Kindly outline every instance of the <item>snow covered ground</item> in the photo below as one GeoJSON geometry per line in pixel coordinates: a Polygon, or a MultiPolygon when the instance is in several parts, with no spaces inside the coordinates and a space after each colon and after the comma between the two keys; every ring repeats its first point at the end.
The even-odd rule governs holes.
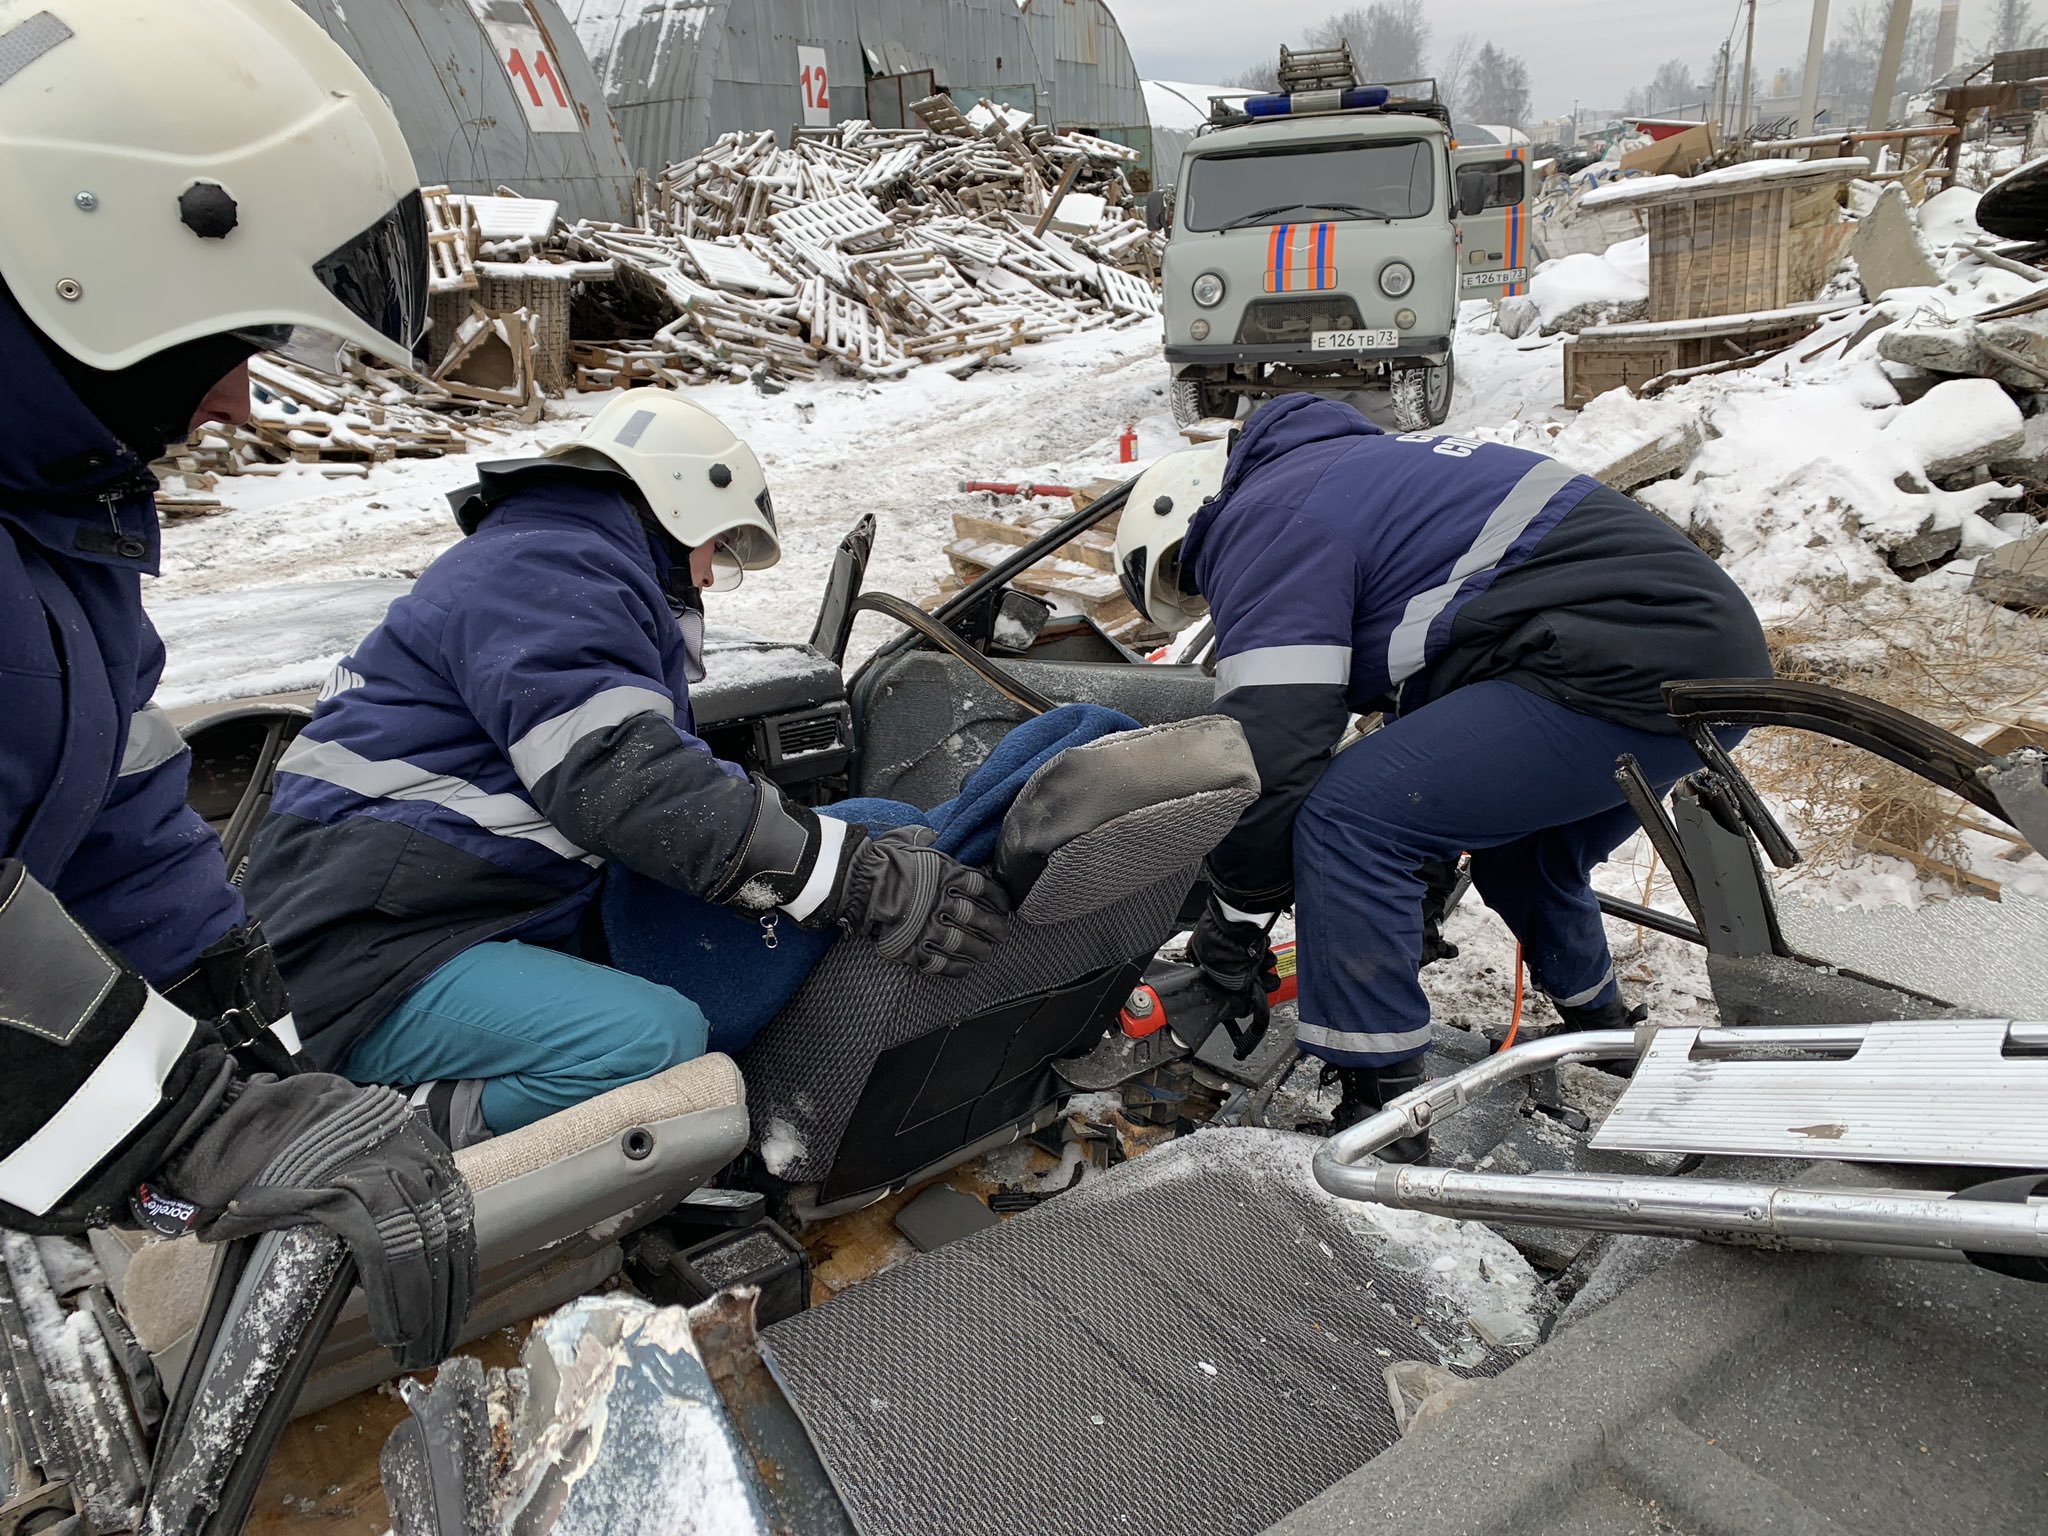
{"type": "MultiPolygon", "coordinates": [[[[1709,443],[1686,476],[1644,488],[1642,498],[1678,522],[1709,530],[1725,544],[1724,562],[1769,621],[1789,619],[1846,593],[1911,592],[1916,603],[1962,602],[1971,559],[2018,533],[2001,486],[1945,491],[1912,479],[1928,438],[1965,429],[1971,401],[1949,411],[1902,407],[1859,317],[1830,322],[1793,361],[1690,382],[1652,402],[1610,396],[1577,415],[1561,408],[1563,336],[1509,338],[1481,301],[1464,306],[1457,340],[1458,384],[1448,430],[1523,444],[1589,463],[1609,440],[1658,419],[1701,424],[1709,443]],[[1963,561],[1909,589],[1886,569],[1876,533],[1909,534],[1928,520],[1964,528],[1963,561]]],[[[719,413],[756,447],[769,474],[783,533],[784,563],[710,599],[712,622],[791,640],[806,637],[839,538],[866,512],[879,522],[869,585],[918,598],[945,574],[951,512],[987,503],[957,490],[961,479],[1077,483],[1118,474],[1117,437],[1135,423],[1142,460],[1177,446],[1156,330],[1143,325],[1031,347],[963,381],[931,367],[895,383],[824,380],[765,397],[746,384],[699,388],[692,398],[719,413]]],[[[166,530],[164,571],[146,598],[170,649],[162,703],[191,704],[314,685],[428,561],[458,536],[444,495],[471,479],[476,459],[526,455],[571,436],[606,397],[585,396],[551,407],[550,419],[470,458],[386,463],[355,479],[326,480],[315,465],[222,482],[226,513],[166,530]]],[[[1514,947],[1498,922],[1470,897],[1448,930],[1465,954],[1425,974],[1441,1015],[1504,1031],[1513,992],[1514,947]]],[[[1611,926],[1622,973],[1664,1020],[1706,1016],[1708,991],[1697,950],[1617,923],[1611,926]]],[[[1949,286],[1891,296],[1895,318],[1970,312],[2026,288],[2024,280],[1951,255],[1949,286]]],[[[1916,901],[1929,894],[1908,864],[1878,857],[1808,884],[1812,897],[1849,902],[1916,901]]],[[[1616,297],[1638,297],[1641,252],[1630,246],[1561,272],[1557,308],[1601,296],[1578,278],[1611,278],[1616,297]]],[[[1639,838],[1599,873],[1602,886],[1670,908],[1676,904],[1639,838]]],[[[1923,210],[1923,241],[1937,251],[1975,236],[1962,193],[1923,210]]],[[[2008,886],[2048,896],[2048,873],[2039,861],[1994,866],[2008,886]]],[[[863,651],[890,632],[882,621],[864,617],[854,648],[863,651]]],[[[1359,401],[1385,421],[1383,393],[1359,401]]]]}

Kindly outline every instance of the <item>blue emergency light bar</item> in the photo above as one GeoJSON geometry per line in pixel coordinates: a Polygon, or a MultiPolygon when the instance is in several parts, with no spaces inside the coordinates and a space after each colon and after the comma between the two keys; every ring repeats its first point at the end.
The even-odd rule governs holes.
{"type": "Polygon", "coordinates": [[[1381,86],[1365,86],[1346,89],[1253,96],[1242,100],[1241,109],[1250,118],[1269,118],[1341,111],[1373,109],[1385,106],[1390,99],[1389,89],[1381,86]]]}

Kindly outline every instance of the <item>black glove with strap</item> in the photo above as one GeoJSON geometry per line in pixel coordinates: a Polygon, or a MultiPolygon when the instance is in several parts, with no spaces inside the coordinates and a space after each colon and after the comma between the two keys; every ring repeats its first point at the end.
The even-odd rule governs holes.
{"type": "Polygon", "coordinates": [[[872,836],[863,829],[788,803],[773,784],[759,780],[751,824],[739,850],[704,896],[709,900],[756,913],[779,908],[811,930],[837,925],[872,943],[885,959],[906,964],[929,976],[959,977],[985,958],[1006,930],[1011,905],[993,878],[929,846],[935,835],[928,827],[907,827],[872,836]]]}
{"type": "Polygon", "coordinates": [[[1276,959],[1270,945],[1268,927],[1257,922],[1227,916],[1213,894],[1192,932],[1187,948],[1187,959],[1200,970],[1205,980],[1234,1005],[1232,1037],[1255,1040],[1262,1036],[1271,1018],[1270,994],[1279,989],[1276,959]]]}
{"type": "Polygon", "coordinates": [[[882,958],[906,964],[928,976],[962,977],[988,956],[1007,929],[1010,909],[1006,894],[991,877],[929,846],[935,834],[928,827],[901,828],[872,837],[850,828],[842,850],[834,890],[818,914],[873,943],[882,958]]]}
{"type": "Polygon", "coordinates": [[[360,1086],[330,1074],[305,1073],[281,1079],[259,1074],[239,1084],[224,1108],[173,1153],[163,1172],[167,1191],[197,1206],[197,1230],[206,1240],[226,1240],[311,1222],[327,1227],[348,1244],[356,1263],[373,1333],[408,1371],[436,1364],[457,1342],[475,1293],[476,1261],[471,1194],[449,1154],[394,1089],[360,1086]]]}
{"type": "Polygon", "coordinates": [[[166,999],[190,1015],[213,1023],[216,1034],[246,1070],[288,1075],[308,1068],[290,1011],[290,1001],[270,945],[254,918],[224,935],[198,956],[191,970],[162,990],[166,999]]]}

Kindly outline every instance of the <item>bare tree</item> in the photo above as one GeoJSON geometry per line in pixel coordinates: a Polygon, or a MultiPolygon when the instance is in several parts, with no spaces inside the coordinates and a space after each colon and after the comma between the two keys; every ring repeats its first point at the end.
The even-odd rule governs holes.
{"type": "Polygon", "coordinates": [[[1436,76],[1440,93],[1447,104],[1462,103],[1466,95],[1467,78],[1470,74],[1473,57],[1477,50],[1477,41],[1471,33],[1461,33],[1454,39],[1436,66],[1436,76]]]}
{"type": "Polygon", "coordinates": [[[1987,41],[1987,50],[1994,53],[2012,51],[2036,45],[2042,40],[2042,29],[2033,22],[2031,0],[1996,0],[1991,34],[1987,41]]]}
{"type": "Polygon", "coordinates": [[[1432,30],[1422,0],[1373,0],[1372,4],[1333,15],[1307,29],[1304,35],[1305,46],[1324,49],[1347,43],[1362,80],[1395,81],[1421,77],[1432,30]]]}
{"type": "Polygon", "coordinates": [[[1271,92],[1278,89],[1277,60],[1251,65],[1233,75],[1216,83],[1223,86],[1255,91],[1271,92]]]}
{"type": "Polygon", "coordinates": [[[1522,128],[1529,115],[1530,91],[1529,75],[1525,62],[1488,42],[1481,46],[1471,61],[1465,116],[1477,123],[1522,128]]]}

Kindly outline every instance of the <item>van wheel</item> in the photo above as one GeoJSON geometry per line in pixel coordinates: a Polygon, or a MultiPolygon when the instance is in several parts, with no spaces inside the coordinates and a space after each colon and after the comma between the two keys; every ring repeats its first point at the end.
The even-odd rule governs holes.
{"type": "Polygon", "coordinates": [[[1392,412],[1396,426],[1404,432],[1425,430],[1442,424],[1449,414],[1455,380],[1453,360],[1447,358],[1443,364],[1403,368],[1395,371],[1390,381],[1392,412]]]}
{"type": "Polygon", "coordinates": [[[1186,427],[1199,420],[1211,417],[1234,418],[1236,411],[1236,399],[1230,391],[1190,377],[1176,377],[1171,384],[1171,405],[1176,425],[1186,427]]]}

